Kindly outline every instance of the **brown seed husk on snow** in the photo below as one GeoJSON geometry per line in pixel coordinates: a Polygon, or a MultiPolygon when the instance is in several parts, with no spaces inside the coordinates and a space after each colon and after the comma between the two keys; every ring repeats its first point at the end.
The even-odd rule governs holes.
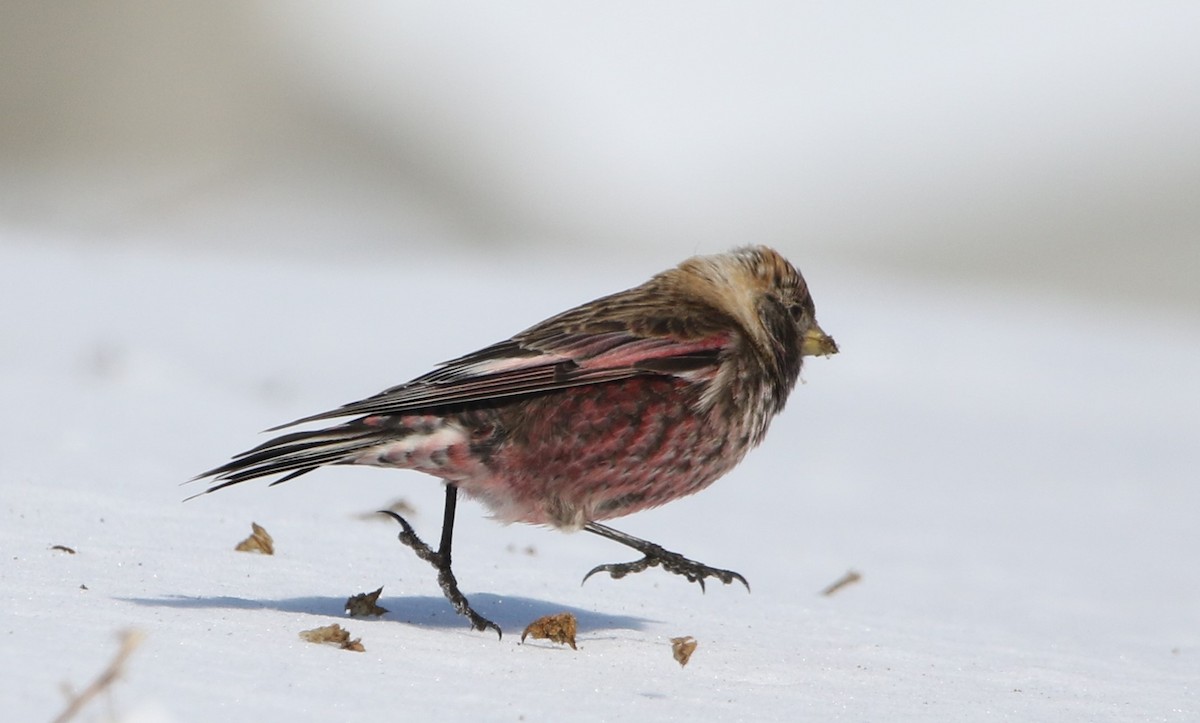
{"type": "Polygon", "coordinates": [[[376,520],[386,520],[389,518],[382,513],[387,510],[407,519],[417,515],[416,509],[404,498],[396,498],[387,506],[379,510],[361,513],[356,518],[367,521],[376,520]]]}
{"type": "Polygon", "coordinates": [[[336,623],[330,625],[300,632],[300,637],[309,642],[321,644],[330,644],[335,645],[342,649],[360,652],[366,652],[360,638],[350,639],[348,632],[336,623]]]}
{"type": "Polygon", "coordinates": [[[821,594],[824,596],[831,596],[846,587],[860,581],[863,577],[860,573],[854,570],[849,570],[840,578],[824,589],[821,594]]]}
{"type": "Polygon", "coordinates": [[[250,552],[255,552],[268,555],[274,555],[274,546],[273,539],[269,533],[262,527],[256,523],[252,522],[252,534],[235,547],[235,551],[250,552]]]}
{"type": "Polygon", "coordinates": [[[695,651],[699,643],[691,636],[683,636],[679,637],[671,638],[673,657],[682,667],[687,665],[694,651],[695,651]]]}
{"type": "Polygon", "coordinates": [[[382,586],[375,591],[368,593],[360,593],[350,597],[346,602],[344,609],[351,617],[381,616],[389,611],[376,603],[382,592],[382,586]]]}
{"type": "Polygon", "coordinates": [[[521,642],[524,642],[527,636],[531,636],[535,639],[547,639],[555,643],[566,644],[576,651],[575,637],[577,630],[577,621],[573,614],[566,612],[539,618],[526,627],[521,636],[521,642]]]}

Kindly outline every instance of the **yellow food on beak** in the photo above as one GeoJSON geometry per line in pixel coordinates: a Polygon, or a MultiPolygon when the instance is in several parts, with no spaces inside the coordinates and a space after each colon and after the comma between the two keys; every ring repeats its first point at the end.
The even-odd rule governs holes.
{"type": "Polygon", "coordinates": [[[805,334],[802,343],[801,350],[802,356],[829,356],[838,352],[838,348],[836,343],[833,338],[825,334],[819,327],[814,325],[805,334]]]}

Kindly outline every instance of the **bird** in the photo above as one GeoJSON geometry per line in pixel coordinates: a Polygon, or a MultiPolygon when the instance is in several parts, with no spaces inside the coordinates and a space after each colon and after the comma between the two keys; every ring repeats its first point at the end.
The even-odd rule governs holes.
{"type": "Polygon", "coordinates": [[[602,571],[617,579],[656,566],[704,587],[706,578],[750,586],[740,573],[705,565],[603,523],[701,491],[737,465],[750,449],[760,444],[797,383],[805,357],[837,354],[838,346],[816,321],[814,304],[804,277],[783,255],[768,246],[752,245],[717,254],[694,256],[636,286],[569,309],[499,342],[441,364],[428,373],[358,401],[271,428],[267,432],[332,420],[346,420],[329,426],[281,434],[192,479],[210,482],[196,497],[253,479],[281,475],[272,486],[330,465],[367,465],[420,471],[441,480],[445,488],[441,535],[437,549],[424,542],[401,514],[384,511],[400,524],[399,540],[435,568],[444,596],[475,630],[502,632],[498,625],[473,610],[452,570],[453,529],[459,492],[482,503],[496,520],[593,533],[642,553],[637,561],[597,565],[583,579],[602,571]]]}

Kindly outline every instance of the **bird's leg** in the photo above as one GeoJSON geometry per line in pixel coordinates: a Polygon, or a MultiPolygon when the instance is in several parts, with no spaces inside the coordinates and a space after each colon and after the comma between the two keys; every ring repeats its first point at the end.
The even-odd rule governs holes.
{"type": "Polygon", "coordinates": [[[745,585],[749,591],[749,585],[743,576],[736,572],[707,566],[684,557],[677,553],[669,551],[658,545],[622,532],[596,522],[588,522],[582,529],[635,549],[645,555],[641,560],[625,563],[616,563],[600,565],[594,568],[585,575],[584,581],[597,572],[608,572],[611,577],[618,579],[630,573],[640,572],[652,566],[660,566],[666,571],[686,577],[688,581],[698,583],[703,592],[706,578],[714,577],[729,585],[735,580],[745,585]]]}
{"type": "Polygon", "coordinates": [[[417,536],[412,526],[401,516],[391,511],[380,511],[396,520],[403,527],[398,539],[414,551],[417,556],[433,565],[438,572],[438,582],[445,596],[452,604],[458,613],[468,617],[473,628],[480,631],[490,628],[494,630],[502,637],[502,632],[498,625],[475,612],[470,606],[467,599],[460,590],[451,568],[451,553],[453,529],[457,498],[457,487],[447,483],[442,532],[439,547],[436,552],[417,536]]]}

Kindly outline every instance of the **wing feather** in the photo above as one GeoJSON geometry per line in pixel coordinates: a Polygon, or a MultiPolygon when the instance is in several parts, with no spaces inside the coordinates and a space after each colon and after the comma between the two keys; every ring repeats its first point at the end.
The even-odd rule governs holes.
{"type": "Polygon", "coordinates": [[[561,334],[549,339],[539,340],[541,349],[531,349],[516,339],[500,343],[446,363],[437,369],[406,384],[391,388],[371,397],[325,412],[299,419],[268,431],[308,422],[355,415],[384,415],[414,413],[436,413],[445,407],[498,402],[521,396],[540,394],[582,385],[611,382],[651,374],[680,376],[693,380],[707,367],[715,374],[721,352],[729,343],[728,332],[695,339],[681,340],[665,337],[641,337],[626,333],[601,334],[561,334]]]}

